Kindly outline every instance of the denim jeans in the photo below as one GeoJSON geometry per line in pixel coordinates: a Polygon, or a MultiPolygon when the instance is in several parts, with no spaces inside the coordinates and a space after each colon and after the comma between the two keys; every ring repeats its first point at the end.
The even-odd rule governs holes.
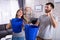
{"type": "Polygon", "coordinates": [[[12,37],[12,40],[24,40],[24,37],[12,37]]]}

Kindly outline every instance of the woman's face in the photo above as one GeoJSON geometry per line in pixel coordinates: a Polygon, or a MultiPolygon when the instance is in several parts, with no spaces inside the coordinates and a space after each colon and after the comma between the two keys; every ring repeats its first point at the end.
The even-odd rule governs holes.
{"type": "Polygon", "coordinates": [[[21,18],[23,14],[23,11],[21,9],[17,14],[19,19],[20,18],[21,18]]]}

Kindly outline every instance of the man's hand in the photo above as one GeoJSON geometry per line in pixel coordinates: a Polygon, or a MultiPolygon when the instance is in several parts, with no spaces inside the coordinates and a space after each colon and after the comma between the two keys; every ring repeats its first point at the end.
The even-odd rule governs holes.
{"type": "Polygon", "coordinates": [[[56,25],[57,27],[57,21],[56,21],[51,13],[49,13],[51,23],[55,29],[56,25]]]}

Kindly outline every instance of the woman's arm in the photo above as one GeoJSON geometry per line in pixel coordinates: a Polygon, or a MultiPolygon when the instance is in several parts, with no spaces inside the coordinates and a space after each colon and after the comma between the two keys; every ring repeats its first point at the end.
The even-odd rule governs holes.
{"type": "Polygon", "coordinates": [[[6,29],[12,28],[11,27],[11,23],[10,23],[6,25],[6,29]]]}

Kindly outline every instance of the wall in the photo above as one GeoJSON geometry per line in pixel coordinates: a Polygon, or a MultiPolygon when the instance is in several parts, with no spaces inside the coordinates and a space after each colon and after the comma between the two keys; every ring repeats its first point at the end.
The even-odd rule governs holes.
{"type": "Polygon", "coordinates": [[[60,30],[59,32],[60,28],[60,8],[59,10],[60,6],[60,3],[55,3],[55,9],[54,13],[56,16],[58,23],[58,25],[55,32],[56,32],[55,35],[56,40],[60,40],[60,30]]]}

